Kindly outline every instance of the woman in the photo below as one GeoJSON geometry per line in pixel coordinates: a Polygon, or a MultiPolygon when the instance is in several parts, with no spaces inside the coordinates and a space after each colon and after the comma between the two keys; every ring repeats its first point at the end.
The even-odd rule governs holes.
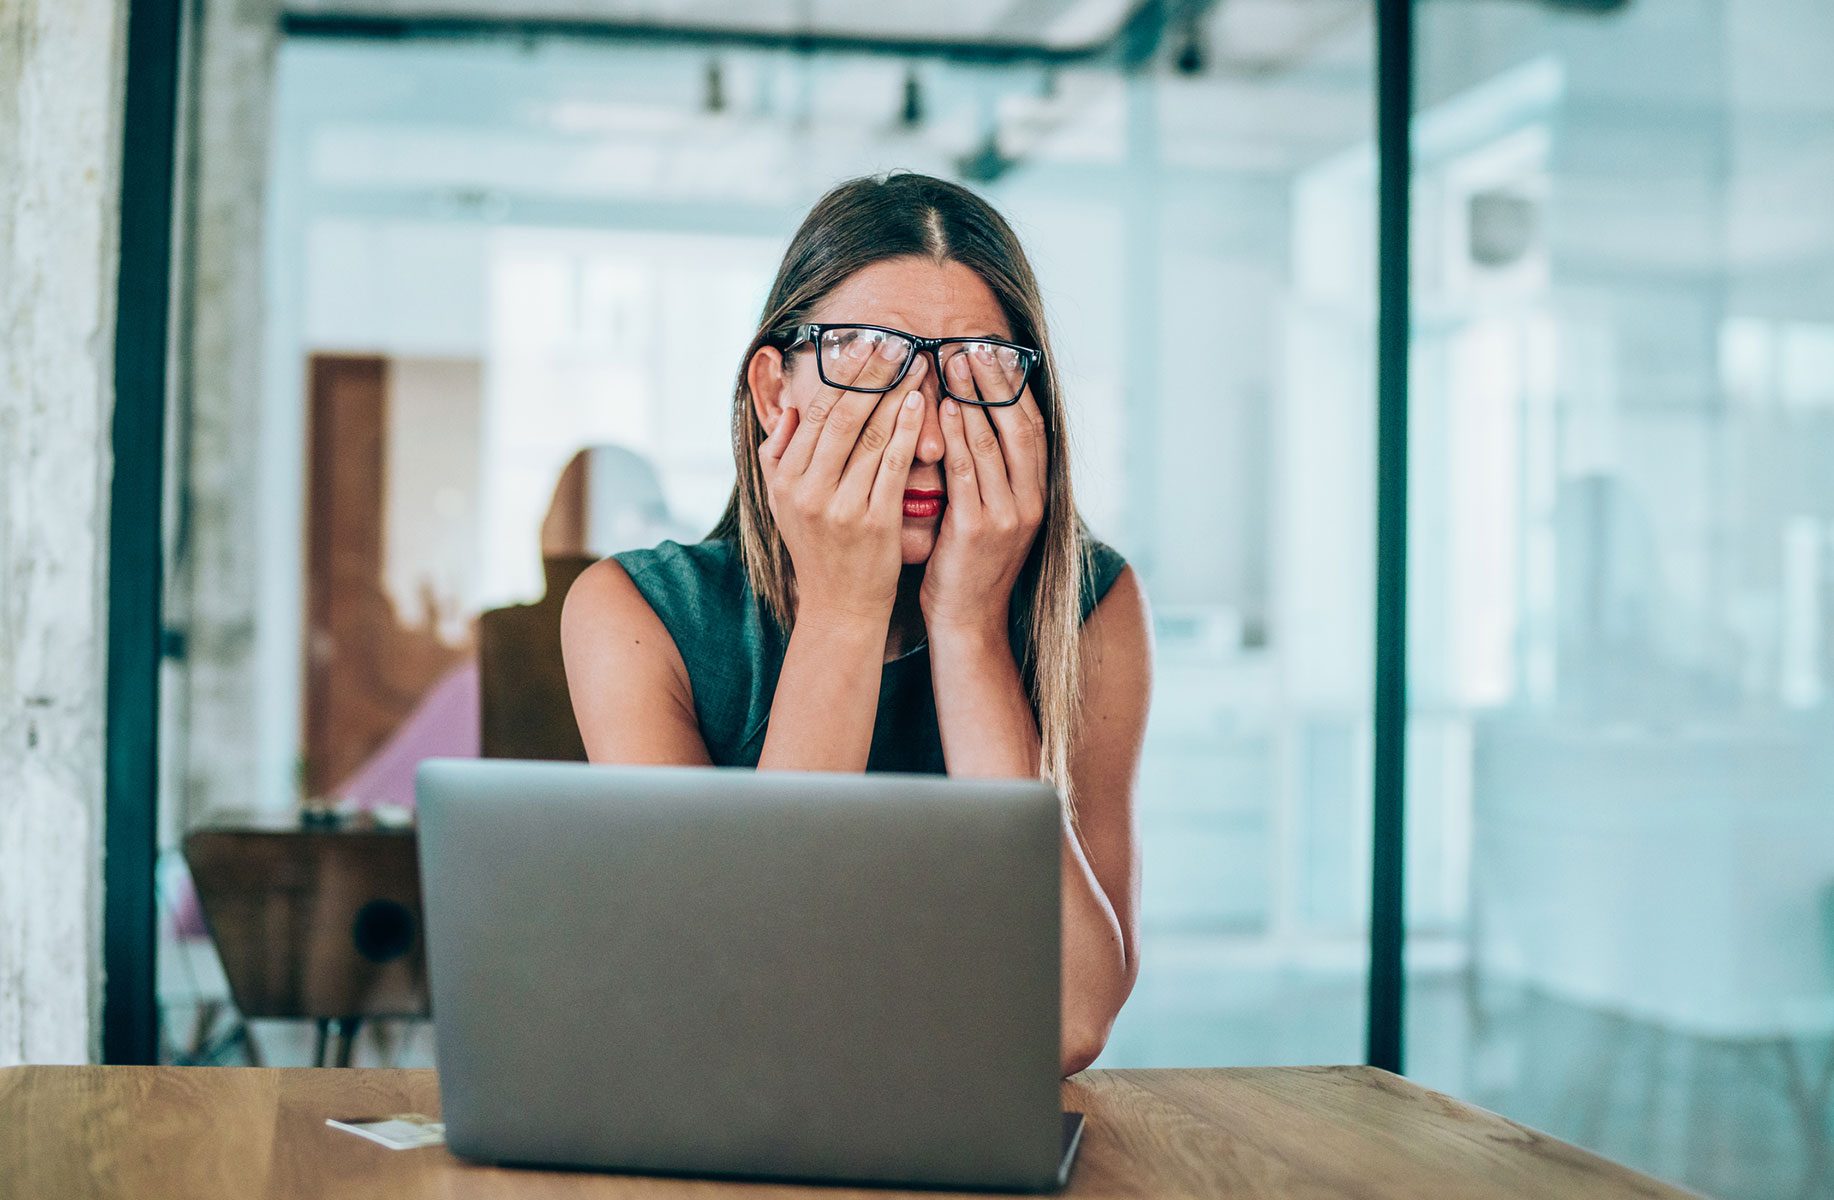
{"type": "Polygon", "coordinates": [[[584,743],[593,761],[837,771],[908,770],[977,777],[1049,777],[1066,796],[1062,842],[1063,1072],[1078,1072],[1098,1055],[1137,975],[1139,863],[1133,792],[1148,704],[1151,654],[1146,600],[1130,567],[1086,534],[1073,503],[1064,415],[1036,281],[1012,230],[987,203],[960,186],[917,174],[897,174],[843,183],[816,204],[789,246],[736,382],[732,427],[739,475],[724,518],[707,542],[622,554],[589,568],[569,593],[562,625],[569,684],[584,743]]]}

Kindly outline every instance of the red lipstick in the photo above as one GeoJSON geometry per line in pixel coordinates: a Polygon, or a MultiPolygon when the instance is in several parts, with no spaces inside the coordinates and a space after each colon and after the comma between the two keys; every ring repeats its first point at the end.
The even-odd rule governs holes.
{"type": "Polygon", "coordinates": [[[929,518],[937,516],[941,511],[945,502],[945,495],[943,491],[930,489],[907,489],[903,496],[903,515],[908,518],[929,518]]]}

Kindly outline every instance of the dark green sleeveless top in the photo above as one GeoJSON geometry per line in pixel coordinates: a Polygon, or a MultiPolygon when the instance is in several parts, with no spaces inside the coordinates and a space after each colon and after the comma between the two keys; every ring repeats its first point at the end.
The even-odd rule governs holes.
{"type": "MultiPolygon", "coordinates": [[[[652,549],[614,554],[672,637],[687,669],[699,728],[714,765],[756,767],[763,746],[770,709],[787,647],[787,636],[753,596],[736,543],[712,539],[688,546],[666,541],[652,549]]],[[[884,665],[867,770],[936,773],[945,772],[926,643],[884,665]]],[[[1120,554],[1099,542],[1085,541],[1080,613],[1085,621],[1126,565],[1120,554]]],[[[1011,621],[1015,660],[1023,664],[1028,617],[1016,600],[1011,621]]]]}

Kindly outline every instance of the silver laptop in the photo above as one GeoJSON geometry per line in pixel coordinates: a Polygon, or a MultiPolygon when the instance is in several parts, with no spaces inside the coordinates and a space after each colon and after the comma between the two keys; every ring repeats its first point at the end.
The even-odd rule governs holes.
{"type": "Polygon", "coordinates": [[[442,1106],[450,1149],[473,1160],[638,1172],[1046,1191],[1064,1184],[1082,1124],[1059,1107],[1059,808],[1053,789],[1039,782],[447,760],[424,763],[418,777],[419,841],[442,1106]]]}

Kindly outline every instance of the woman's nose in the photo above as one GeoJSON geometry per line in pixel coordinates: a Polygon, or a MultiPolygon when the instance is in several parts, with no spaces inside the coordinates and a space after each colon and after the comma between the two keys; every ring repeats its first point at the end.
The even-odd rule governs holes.
{"type": "Polygon", "coordinates": [[[919,354],[897,391],[901,395],[915,388],[923,397],[923,420],[914,454],[914,465],[931,465],[942,461],[945,450],[940,424],[939,404],[941,399],[933,358],[919,354]]]}
{"type": "Polygon", "coordinates": [[[914,453],[915,463],[923,465],[933,465],[942,461],[946,449],[940,423],[939,394],[931,381],[926,381],[924,391],[924,418],[914,453]]]}
{"type": "Polygon", "coordinates": [[[945,449],[940,423],[939,407],[941,394],[933,357],[920,356],[912,365],[911,374],[915,376],[914,386],[923,396],[923,421],[914,455],[916,465],[931,465],[942,461],[945,449]]]}

